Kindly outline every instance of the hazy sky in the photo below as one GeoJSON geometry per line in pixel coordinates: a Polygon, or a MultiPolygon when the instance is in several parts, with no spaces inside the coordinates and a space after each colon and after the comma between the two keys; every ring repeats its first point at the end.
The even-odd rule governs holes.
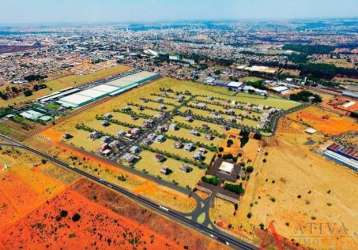
{"type": "Polygon", "coordinates": [[[0,23],[50,22],[95,22],[99,21],[104,22],[111,21],[118,22],[176,20],[215,19],[265,18],[299,18],[322,17],[358,17],[358,0],[0,0],[0,23]]]}

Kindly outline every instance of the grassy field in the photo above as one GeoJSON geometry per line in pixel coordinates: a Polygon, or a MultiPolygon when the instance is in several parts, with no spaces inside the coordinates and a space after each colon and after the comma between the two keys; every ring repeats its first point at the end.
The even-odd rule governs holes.
{"type": "Polygon", "coordinates": [[[168,135],[174,136],[187,139],[196,143],[197,142],[210,146],[212,144],[217,145],[221,143],[222,141],[223,140],[217,137],[213,140],[211,141],[205,138],[205,134],[200,134],[200,136],[198,136],[191,134],[191,131],[187,129],[181,128],[181,129],[176,131],[172,130],[168,131],[168,135]]]}
{"type": "Polygon", "coordinates": [[[353,64],[355,63],[350,62],[345,59],[338,59],[324,58],[326,59],[315,60],[314,63],[322,64],[328,64],[335,65],[337,67],[349,68],[352,69],[357,67],[353,64]]]}
{"type": "Polygon", "coordinates": [[[73,75],[60,78],[55,80],[51,80],[45,83],[48,87],[48,88],[35,92],[34,91],[32,96],[26,97],[23,95],[17,97],[6,101],[0,99],[0,107],[5,107],[11,105],[17,105],[32,101],[36,99],[50,94],[53,92],[57,91],[71,87],[79,86],[87,83],[99,80],[122,73],[129,70],[130,68],[126,66],[122,65],[117,66],[106,69],[100,70],[96,72],[85,75],[73,75]]]}
{"type": "Polygon", "coordinates": [[[103,143],[103,142],[101,139],[93,140],[89,138],[90,133],[86,131],[78,130],[77,129],[76,133],[73,133],[73,138],[65,142],[67,143],[74,146],[78,148],[82,148],[87,151],[90,152],[98,152],[98,151],[103,143]]]}
{"type": "Polygon", "coordinates": [[[180,187],[185,187],[189,186],[192,190],[195,186],[203,175],[205,174],[205,170],[200,169],[192,165],[193,171],[189,173],[185,173],[179,169],[184,164],[180,162],[172,159],[167,159],[164,163],[160,163],[156,160],[154,152],[143,151],[140,155],[142,159],[135,166],[135,168],[142,171],[144,169],[148,171],[150,175],[155,176],[160,176],[164,180],[171,182],[176,181],[180,187]],[[164,175],[160,173],[160,172],[163,167],[169,167],[173,172],[169,175],[164,175]]]}
{"type": "MultiPolygon", "coordinates": [[[[152,145],[151,145],[153,148],[168,152],[174,154],[180,155],[181,157],[186,158],[193,159],[193,156],[194,152],[190,152],[183,149],[176,149],[174,143],[175,145],[175,141],[169,139],[162,143],[155,143],[152,145]]],[[[207,164],[209,164],[214,154],[213,152],[209,152],[205,155],[206,157],[204,162],[207,164]]]]}
{"type": "MultiPolygon", "coordinates": [[[[140,108],[138,107],[132,107],[134,106],[131,107],[132,111],[133,111],[137,113],[140,113],[151,116],[156,116],[160,114],[160,112],[158,111],[153,110],[149,109],[140,110],[140,108]]],[[[172,110],[168,108],[167,110],[172,110]]],[[[168,105],[167,107],[169,107],[168,105]]]]}
{"type": "MultiPolygon", "coordinates": [[[[188,111],[190,110],[194,115],[198,115],[206,117],[211,117],[211,112],[199,109],[188,108],[186,107],[182,107],[179,111],[183,112],[188,111]]],[[[245,119],[244,117],[244,119],[239,121],[238,123],[248,126],[256,128],[258,126],[258,122],[250,119],[245,119]]],[[[221,115],[224,120],[229,121],[231,120],[232,116],[223,114],[221,115]]]]}
{"type": "Polygon", "coordinates": [[[201,128],[204,125],[208,125],[210,129],[216,130],[218,132],[222,134],[225,134],[226,132],[225,128],[223,126],[211,123],[209,123],[201,121],[195,120],[192,122],[190,122],[186,121],[185,117],[177,116],[175,118],[174,116],[173,122],[182,123],[189,125],[193,127],[201,128]]]}
{"type": "Polygon", "coordinates": [[[101,121],[99,121],[95,119],[93,119],[93,120],[86,123],[87,126],[101,132],[110,134],[113,136],[117,136],[119,131],[126,131],[129,129],[126,127],[111,123],[110,126],[106,127],[103,126],[101,121]]]}

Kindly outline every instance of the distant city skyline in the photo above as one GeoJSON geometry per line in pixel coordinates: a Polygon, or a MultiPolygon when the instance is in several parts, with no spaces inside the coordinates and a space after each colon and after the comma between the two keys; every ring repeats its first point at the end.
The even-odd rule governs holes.
{"type": "Polygon", "coordinates": [[[168,21],[191,20],[229,20],[252,19],[280,19],[303,18],[324,18],[357,17],[358,13],[358,5],[357,0],[249,0],[143,0],[31,0],[27,1],[21,0],[1,0],[0,23],[34,23],[67,22],[149,22],[168,21]]]}

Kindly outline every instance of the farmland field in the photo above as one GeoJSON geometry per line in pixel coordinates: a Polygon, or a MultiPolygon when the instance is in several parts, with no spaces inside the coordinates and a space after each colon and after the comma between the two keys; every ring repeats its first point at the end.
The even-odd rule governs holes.
{"type": "MultiPolygon", "coordinates": [[[[182,157],[187,158],[192,158],[194,152],[190,152],[183,149],[179,150],[175,148],[175,141],[169,139],[162,143],[154,143],[152,146],[157,149],[169,152],[169,153],[178,154],[182,157]]],[[[213,152],[207,152],[206,155],[205,163],[209,164],[214,154],[213,152]]]]}
{"type": "Polygon", "coordinates": [[[162,163],[157,162],[155,158],[155,154],[147,151],[143,151],[140,155],[143,160],[139,161],[135,166],[136,169],[143,170],[147,170],[151,175],[156,176],[161,176],[162,179],[170,182],[174,181],[178,182],[180,186],[185,187],[189,186],[192,190],[204,174],[205,176],[205,170],[199,168],[195,166],[189,166],[193,168],[193,171],[189,173],[185,173],[179,169],[183,164],[178,161],[172,159],[168,159],[162,163]],[[169,167],[173,172],[168,175],[164,175],[160,172],[163,167],[169,167]]]}
{"type": "Polygon", "coordinates": [[[57,91],[71,87],[76,87],[88,83],[99,80],[122,73],[129,70],[130,68],[126,66],[122,65],[118,65],[113,67],[97,71],[98,72],[91,73],[84,75],[75,75],[67,76],[46,82],[47,88],[36,92],[33,92],[33,96],[26,97],[23,95],[17,97],[6,101],[0,99],[0,107],[4,107],[15,104],[19,104],[23,103],[30,102],[36,99],[50,94],[53,92],[57,91]]]}

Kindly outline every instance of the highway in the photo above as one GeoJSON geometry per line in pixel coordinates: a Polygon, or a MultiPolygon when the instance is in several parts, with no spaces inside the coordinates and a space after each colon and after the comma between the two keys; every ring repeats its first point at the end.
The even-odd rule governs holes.
{"type": "Polygon", "coordinates": [[[87,178],[92,181],[105,186],[110,189],[120,193],[133,200],[163,215],[197,230],[220,242],[225,244],[235,249],[252,250],[257,249],[255,246],[245,242],[237,239],[217,230],[211,229],[196,222],[186,217],[182,214],[178,212],[171,210],[148,199],[139,195],[133,193],[123,188],[113,184],[95,176],[89,174],[79,169],[72,167],[66,163],[60,160],[53,157],[21,143],[7,136],[0,134],[0,138],[10,143],[8,144],[1,144],[4,145],[18,147],[33,153],[47,160],[52,162],[60,167],[74,172],[79,175],[87,178]]]}

